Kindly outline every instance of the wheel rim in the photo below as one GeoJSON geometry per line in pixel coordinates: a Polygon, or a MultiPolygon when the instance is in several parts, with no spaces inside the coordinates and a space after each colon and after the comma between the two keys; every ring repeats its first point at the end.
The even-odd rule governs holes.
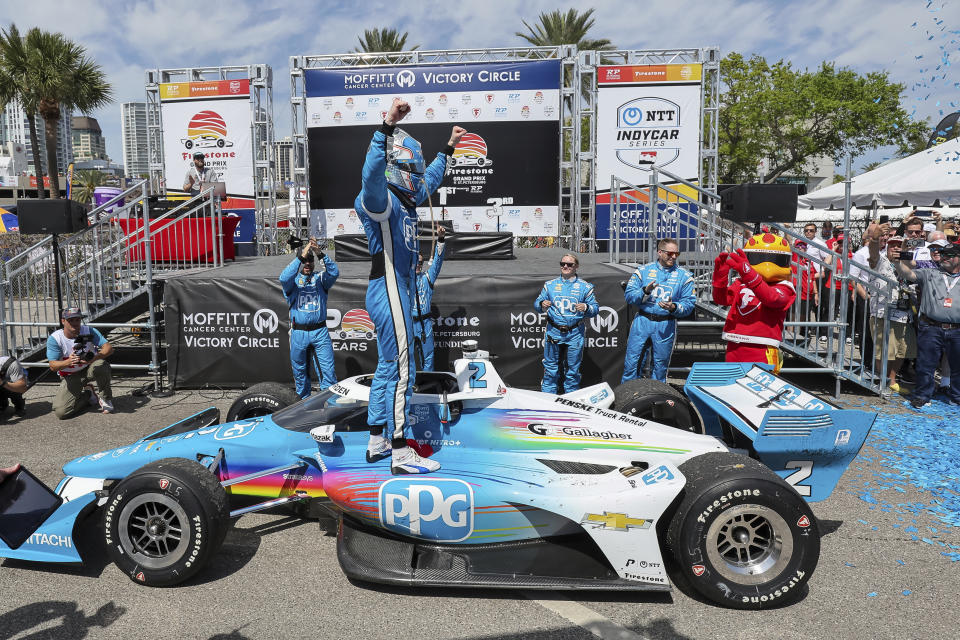
{"type": "Polygon", "coordinates": [[[787,522],[773,510],[765,506],[754,504],[746,504],[732,507],[710,525],[706,535],[706,553],[713,567],[725,578],[738,583],[752,585],[767,582],[782,572],[793,556],[793,537],[787,522]]]}
{"type": "Polygon", "coordinates": [[[236,420],[246,420],[252,418],[271,415],[276,410],[264,407],[254,407],[241,412],[237,416],[236,420]]]}
{"type": "Polygon", "coordinates": [[[125,553],[145,568],[155,569],[167,567],[179,560],[187,552],[191,531],[188,517],[181,505],[166,495],[150,493],[138,496],[129,502],[123,509],[119,517],[120,535],[120,542],[125,553]]]}

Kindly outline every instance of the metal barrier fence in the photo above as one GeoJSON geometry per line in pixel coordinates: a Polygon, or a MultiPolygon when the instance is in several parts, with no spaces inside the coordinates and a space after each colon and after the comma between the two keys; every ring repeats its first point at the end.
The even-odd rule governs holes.
{"type": "MultiPolygon", "coordinates": [[[[871,313],[869,301],[872,296],[880,300],[879,308],[886,309],[897,283],[864,266],[857,265],[857,279],[850,275],[850,260],[840,260],[840,254],[817,245],[817,252],[797,249],[795,243],[809,241],[784,225],[771,223],[768,228],[787,239],[794,249],[793,278],[797,296],[787,315],[781,348],[816,365],[816,369],[795,369],[790,370],[825,370],[835,374],[837,395],[841,380],[846,379],[880,395],[886,392],[887,358],[874,359],[874,354],[886,354],[889,326],[888,313],[871,313]]],[[[697,295],[697,306],[718,318],[725,318],[728,309],[712,300],[712,276],[715,258],[720,252],[739,249],[754,234],[751,227],[722,218],[719,209],[719,196],[661,169],[653,169],[650,185],[641,187],[614,177],[611,182],[610,240],[607,249],[611,263],[641,264],[656,261],[656,240],[667,237],[677,239],[681,253],[678,263],[693,274],[697,295]]],[[[716,327],[717,321],[678,321],[680,326],[716,327]]]]}
{"type": "MultiPolygon", "coordinates": [[[[142,365],[116,365],[120,368],[145,369],[154,375],[156,388],[160,386],[160,351],[153,283],[158,272],[211,269],[223,265],[223,229],[218,202],[210,189],[155,218],[150,217],[147,181],[142,181],[90,212],[87,229],[62,237],[48,236],[0,266],[0,350],[21,359],[30,357],[44,349],[51,328],[60,328],[60,308],[79,307],[87,317],[86,324],[107,330],[123,327],[150,332],[151,363],[142,365]],[[147,295],[149,321],[144,323],[91,323],[140,295],[147,295]]],[[[43,363],[24,363],[25,366],[47,366],[43,363]]]]}

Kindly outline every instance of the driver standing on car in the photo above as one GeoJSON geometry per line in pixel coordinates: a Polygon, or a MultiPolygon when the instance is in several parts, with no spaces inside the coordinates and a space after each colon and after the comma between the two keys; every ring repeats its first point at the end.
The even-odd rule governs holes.
{"type": "Polygon", "coordinates": [[[217,182],[220,180],[219,175],[211,168],[205,168],[205,153],[196,150],[193,155],[193,161],[186,174],[183,186],[183,190],[189,192],[190,196],[194,197],[200,194],[200,189],[203,182],[217,182]]]}

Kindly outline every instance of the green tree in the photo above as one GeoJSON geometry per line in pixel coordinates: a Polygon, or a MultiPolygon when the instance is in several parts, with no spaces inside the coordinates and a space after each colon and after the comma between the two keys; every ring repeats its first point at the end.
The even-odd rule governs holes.
{"type": "Polygon", "coordinates": [[[40,149],[36,125],[37,105],[38,99],[28,78],[28,57],[24,40],[14,23],[7,29],[0,31],[0,111],[15,100],[19,102],[27,117],[36,182],[38,186],[38,198],[45,198],[46,194],[42,180],[42,163],[40,159],[40,149]]]}
{"type": "Polygon", "coordinates": [[[58,126],[64,108],[88,112],[112,102],[112,90],[101,67],[87,57],[85,48],[75,43],[59,33],[46,32],[34,27],[26,34],[25,47],[27,55],[27,79],[35,96],[37,111],[44,120],[47,158],[47,174],[50,178],[52,198],[60,198],[56,155],[58,126]]]}
{"type": "Polygon", "coordinates": [[[539,23],[531,26],[526,21],[522,21],[529,33],[518,32],[514,34],[534,46],[544,46],[570,44],[575,44],[579,50],[608,51],[615,48],[608,38],[596,39],[587,38],[587,34],[594,24],[595,20],[591,17],[595,10],[592,8],[582,13],[575,9],[570,8],[566,13],[558,9],[550,12],[540,12],[539,17],[539,23]]]}
{"type": "Polygon", "coordinates": [[[904,150],[926,135],[929,128],[925,123],[912,122],[899,103],[903,85],[890,82],[886,72],[876,72],[860,75],[848,68],[836,68],[832,63],[824,62],[814,71],[794,69],[790,63],[782,60],[770,65],[762,56],[755,55],[748,59],[737,53],[731,53],[721,61],[721,83],[719,127],[720,182],[733,183],[756,178],[761,161],[768,160],[768,168],[759,179],[767,184],[790,171],[804,171],[815,156],[829,156],[837,163],[849,153],[857,156],[872,148],[893,144],[904,150]]]}
{"type": "Polygon", "coordinates": [[[95,190],[97,187],[104,186],[107,182],[107,175],[101,171],[93,170],[78,170],[75,175],[75,183],[78,187],[74,192],[75,195],[73,199],[87,204],[93,203],[95,190]]]}
{"type": "MultiPolygon", "coordinates": [[[[385,28],[379,29],[375,28],[371,30],[364,30],[363,37],[357,37],[360,45],[354,52],[368,53],[381,52],[396,52],[403,51],[408,37],[407,31],[401,34],[395,29],[391,28],[385,28]]],[[[414,44],[409,50],[414,50],[420,47],[414,44]]]]}

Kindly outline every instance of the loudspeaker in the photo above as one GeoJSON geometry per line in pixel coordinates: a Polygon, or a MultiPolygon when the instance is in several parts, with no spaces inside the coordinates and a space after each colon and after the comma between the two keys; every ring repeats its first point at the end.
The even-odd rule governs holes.
{"type": "Polygon", "coordinates": [[[90,208],[76,201],[61,199],[18,199],[17,204],[17,213],[19,220],[19,229],[21,234],[64,234],[79,231],[87,227],[87,213],[90,208]]]}
{"type": "Polygon", "coordinates": [[[798,185],[786,184],[763,184],[749,183],[735,186],[721,192],[721,214],[726,218],[739,223],[785,222],[795,222],[797,214],[798,192],[798,185]]]}

